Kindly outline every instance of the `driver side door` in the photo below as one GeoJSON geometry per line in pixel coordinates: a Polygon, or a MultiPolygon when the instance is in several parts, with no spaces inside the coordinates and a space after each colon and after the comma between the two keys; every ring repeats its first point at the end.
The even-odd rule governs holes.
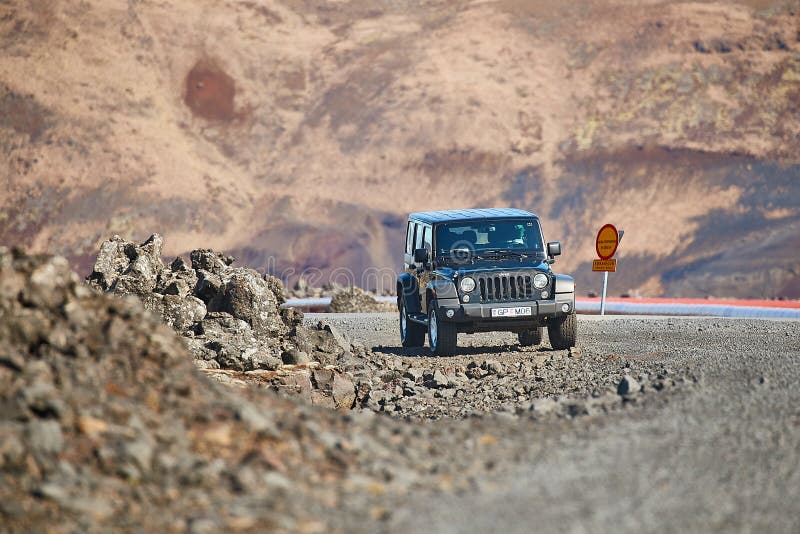
{"type": "Polygon", "coordinates": [[[418,241],[414,248],[425,248],[428,253],[428,261],[423,265],[417,265],[415,275],[417,278],[420,295],[421,311],[426,314],[428,313],[428,306],[426,300],[426,291],[428,283],[433,279],[433,258],[432,235],[432,226],[425,224],[419,226],[417,237],[418,241]]]}
{"type": "Polygon", "coordinates": [[[404,256],[404,271],[416,279],[419,292],[418,296],[420,300],[420,308],[422,312],[427,313],[427,304],[425,300],[426,285],[431,279],[432,275],[431,262],[427,262],[425,265],[417,264],[414,259],[414,251],[419,248],[427,248],[430,257],[432,253],[432,226],[412,220],[408,222],[406,248],[404,256]]]}

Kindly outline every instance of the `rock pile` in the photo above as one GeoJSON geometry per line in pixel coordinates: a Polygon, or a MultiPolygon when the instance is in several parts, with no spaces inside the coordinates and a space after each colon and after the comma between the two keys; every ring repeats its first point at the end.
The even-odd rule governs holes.
{"type": "MultiPolygon", "coordinates": [[[[321,367],[336,365],[338,359],[350,355],[350,342],[329,325],[323,324],[310,328],[302,325],[303,314],[292,308],[280,308],[285,301],[283,284],[276,278],[245,267],[233,267],[234,258],[205,249],[191,251],[189,264],[180,256],[166,267],[161,259],[163,239],[155,233],[140,246],[116,236],[102,244],[93,271],[86,280],[96,289],[119,296],[132,295],[140,299],[147,309],[163,318],[163,322],[182,335],[198,367],[211,370],[222,369],[244,372],[279,370],[283,365],[321,367]]],[[[294,391],[285,382],[295,383],[290,373],[260,374],[261,383],[269,383],[281,391],[294,391]]],[[[352,378],[335,369],[326,369],[325,374],[335,374],[339,390],[344,390],[346,383],[355,392],[352,378]]],[[[309,388],[327,392],[325,380],[310,380],[309,388]]],[[[336,402],[336,407],[349,407],[336,402]]],[[[353,397],[340,395],[343,400],[353,397]]]]}
{"type": "MultiPolygon", "coordinates": [[[[295,519],[314,515],[315,502],[302,484],[318,477],[314,466],[328,462],[328,450],[312,433],[297,426],[299,406],[265,394],[254,403],[199,374],[178,337],[152,319],[134,299],[109,298],[89,290],[70,269],[65,258],[32,257],[0,247],[0,525],[8,532],[112,530],[127,529],[148,531],[297,530],[295,519]],[[274,453],[279,442],[281,455],[274,453]]],[[[139,250],[112,242],[131,262],[123,268],[115,254],[106,263],[124,272],[98,282],[145,291],[159,284],[156,240],[150,240],[139,250]]]]}
{"type": "Polygon", "coordinates": [[[364,313],[387,312],[397,311],[397,305],[391,302],[387,303],[377,301],[373,295],[356,286],[347,288],[341,288],[334,293],[329,307],[329,311],[335,313],[364,313]]]}
{"type": "MultiPolygon", "coordinates": [[[[289,298],[330,298],[331,302],[326,311],[337,313],[365,313],[396,312],[397,308],[395,302],[379,302],[376,298],[376,293],[366,291],[356,286],[344,286],[336,284],[328,284],[321,287],[311,287],[304,278],[300,278],[288,292],[289,298]]],[[[384,293],[387,297],[390,293],[384,293]]]]}
{"type": "Polygon", "coordinates": [[[626,361],[620,368],[601,361],[578,360],[565,351],[548,353],[525,352],[521,358],[505,362],[483,357],[476,359],[465,357],[451,364],[427,363],[404,360],[373,352],[368,354],[371,382],[365,396],[359,398],[357,404],[370,410],[404,418],[439,419],[443,417],[465,418],[481,414],[496,413],[518,416],[572,418],[578,416],[607,413],[638,402],[646,395],[665,390],[678,390],[695,381],[688,369],[675,372],[656,365],[639,364],[638,381],[629,374],[633,372],[626,361]],[[583,379],[590,374],[591,380],[583,379]]]}
{"type": "Polygon", "coordinates": [[[330,297],[334,294],[335,290],[332,286],[318,287],[314,287],[310,286],[307,280],[303,277],[299,278],[288,292],[288,295],[293,298],[311,298],[330,297]]]}

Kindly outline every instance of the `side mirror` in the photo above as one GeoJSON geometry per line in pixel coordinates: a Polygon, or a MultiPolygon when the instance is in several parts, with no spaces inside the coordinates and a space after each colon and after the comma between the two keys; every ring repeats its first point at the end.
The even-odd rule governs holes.
{"type": "Polygon", "coordinates": [[[561,255],[561,246],[560,242],[547,242],[547,255],[552,258],[556,256],[561,255]]]}
{"type": "Polygon", "coordinates": [[[428,262],[429,256],[427,248],[419,248],[414,250],[414,259],[415,263],[419,263],[424,264],[428,262]]]}

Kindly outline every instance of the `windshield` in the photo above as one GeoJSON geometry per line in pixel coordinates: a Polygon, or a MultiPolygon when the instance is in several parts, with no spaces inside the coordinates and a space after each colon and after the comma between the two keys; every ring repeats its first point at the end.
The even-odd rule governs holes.
{"type": "Polygon", "coordinates": [[[508,252],[529,255],[545,255],[540,227],[537,219],[504,219],[502,220],[483,220],[471,222],[442,223],[436,226],[436,250],[439,255],[464,254],[489,255],[504,252],[508,252]]]}

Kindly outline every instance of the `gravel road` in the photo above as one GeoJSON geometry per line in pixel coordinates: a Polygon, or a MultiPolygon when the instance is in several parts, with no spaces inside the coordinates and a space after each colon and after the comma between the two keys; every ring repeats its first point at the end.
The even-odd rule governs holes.
{"type": "MultiPolygon", "coordinates": [[[[395,314],[307,314],[307,321],[327,320],[357,342],[363,343],[396,377],[375,377],[395,389],[410,369],[451,371],[456,378],[464,368],[469,378],[448,384],[458,393],[448,399],[439,395],[446,390],[421,378],[409,395],[399,395],[371,408],[407,419],[425,429],[440,424],[444,434],[490,433],[501,446],[481,452],[481,461],[488,464],[467,489],[452,491],[423,487],[393,501],[383,524],[388,531],[485,532],[574,531],[687,531],[772,529],[783,532],[800,531],[800,389],[800,322],[704,318],[612,317],[580,316],[580,352],[550,351],[546,339],[541,349],[519,349],[512,334],[487,334],[459,337],[465,353],[451,358],[430,358],[425,350],[399,350],[395,314]],[[614,390],[626,374],[643,386],[640,394],[621,396],[614,390]],[[491,389],[509,388],[520,393],[498,399],[482,385],[491,379],[491,389]],[[557,400],[556,409],[538,410],[543,398],[557,400]],[[499,374],[493,375],[487,360],[501,363],[499,374]],[[489,371],[471,378],[470,372],[488,367],[489,371]]],[[[447,447],[447,437],[440,435],[431,447],[447,447]]],[[[342,526],[362,531],[364,526],[343,521],[342,526]]],[[[454,456],[463,444],[452,443],[454,456]]]]}

